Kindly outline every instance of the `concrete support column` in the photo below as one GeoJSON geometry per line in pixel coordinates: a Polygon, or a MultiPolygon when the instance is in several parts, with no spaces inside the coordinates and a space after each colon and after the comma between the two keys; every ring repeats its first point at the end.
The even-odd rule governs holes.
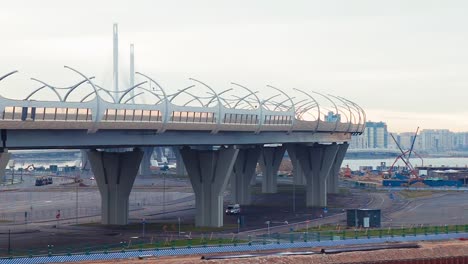
{"type": "Polygon", "coordinates": [[[0,152],[0,176],[1,182],[5,182],[6,180],[6,176],[5,171],[7,166],[9,162],[11,157],[11,153],[9,153],[7,149],[4,149],[3,152],[0,152]]]}
{"type": "Polygon", "coordinates": [[[151,168],[151,159],[153,154],[154,148],[155,147],[144,147],[143,150],[143,157],[141,162],[139,171],[139,175],[149,175],[153,174],[151,172],[150,166],[151,168]]]}
{"type": "Polygon", "coordinates": [[[88,159],[87,150],[82,149],[81,151],[80,149],[81,155],[81,170],[89,170],[90,168],[90,163],[88,159]]]}
{"type": "Polygon", "coordinates": [[[251,184],[252,178],[256,175],[255,173],[257,162],[261,153],[261,146],[254,146],[256,147],[246,148],[240,149],[235,163],[233,169],[231,179],[231,191],[232,197],[234,202],[243,205],[251,205],[251,184]]]}
{"type": "Polygon", "coordinates": [[[339,192],[338,187],[339,176],[339,172],[347,150],[349,145],[346,141],[345,143],[338,145],[339,146],[334,162],[330,171],[330,175],[328,177],[328,193],[335,193],[335,194],[339,192]]]}
{"type": "Polygon", "coordinates": [[[227,148],[222,147],[217,150],[206,150],[192,149],[188,147],[183,147],[180,152],[186,167],[195,195],[196,211],[195,222],[196,226],[219,227],[223,226],[223,194],[230,176],[239,151],[231,147],[227,148]]]}
{"type": "Polygon", "coordinates": [[[143,151],[137,149],[127,152],[108,152],[92,150],[88,152],[88,156],[101,196],[102,203],[101,224],[118,225],[126,225],[128,222],[129,200],[129,196],[141,162],[143,155],[143,151]]]}
{"type": "Polygon", "coordinates": [[[293,181],[295,185],[306,185],[306,180],[300,164],[299,161],[296,156],[296,145],[294,144],[288,144],[287,147],[287,151],[291,161],[293,168],[293,181]]]}
{"type": "Polygon", "coordinates": [[[163,162],[161,161],[163,161],[163,157],[165,157],[164,152],[164,148],[162,147],[157,147],[155,148],[156,156],[156,160],[163,162]]]}
{"type": "Polygon", "coordinates": [[[176,158],[176,175],[182,176],[186,176],[187,174],[186,168],[184,162],[180,153],[180,149],[177,147],[173,147],[173,151],[176,158]]]}
{"type": "Polygon", "coordinates": [[[334,143],[330,145],[315,144],[311,146],[303,145],[296,145],[296,155],[299,160],[307,181],[306,190],[306,205],[309,207],[322,207],[327,206],[327,179],[336,156],[338,149],[338,145],[334,143]]]}
{"type": "Polygon", "coordinates": [[[277,176],[278,170],[284,155],[286,149],[285,146],[280,146],[278,147],[264,147],[262,150],[262,154],[260,160],[260,166],[263,174],[262,177],[262,193],[277,193],[277,176]]]}

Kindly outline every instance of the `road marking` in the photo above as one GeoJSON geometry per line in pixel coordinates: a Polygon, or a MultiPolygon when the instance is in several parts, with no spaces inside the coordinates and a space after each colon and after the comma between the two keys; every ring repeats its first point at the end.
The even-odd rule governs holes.
{"type": "Polygon", "coordinates": [[[413,207],[406,211],[409,212],[410,212],[414,210],[424,204],[425,203],[422,203],[418,205],[413,207]]]}

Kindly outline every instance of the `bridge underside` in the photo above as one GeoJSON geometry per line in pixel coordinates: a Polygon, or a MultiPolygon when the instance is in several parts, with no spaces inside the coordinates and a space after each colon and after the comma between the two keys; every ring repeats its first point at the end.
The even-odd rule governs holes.
{"type": "Polygon", "coordinates": [[[296,169],[302,171],[300,176],[306,179],[308,206],[326,206],[326,193],[337,191],[337,174],[347,148],[347,143],[337,145],[336,142],[348,142],[352,135],[348,133],[321,133],[295,132],[291,133],[265,132],[259,134],[242,132],[222,132],[215,134],[207,132],[188,132],[168,131],[162,134],[148,131],[109,131],[101,130],[95,133],[79,130],[66,131],[62,130],[39,131],[17,130],[6,130],[2,135],[3,145],[10,149],[43,149],[47,148],[100,149],[140,147],[148,152],[145,159],[142,151],[118,153],[100,152],[88,152],[90,163],[97,180],[103,202],[102,222],[106,224],[126,224],[128,217],[128,197],[142,157],[144,170],[149,168],[149,155],[153,146],[185,146],[181,150],[181,158],[187,166],[187,171],[196,195],[196,226],[223,226],[223,191],[230,177],[234,203],[250,204],[250,191],[249,184],[255,173],[255,168],[258,160],[263,172],[262,189],[264,193],[276,192],[276,180],[278,168],[287,146],[287,148],[295,162],[296,169]],[[133,170],[127,171],[119,166],[122,157],[130,154],[132,162],[124,166],[133,170]],[[120,178],[129,180],[126,184],[120,184],[120,178]],[[213,150],[212,146],[226,146],[218,150],[213,150]],[[282,144],[274,146],[267,144],[282,144]]]}
{"type": "Polygon", "coordinates": [[[89,133],[83,130],[1,130],[6,132],[2,138],[7,149],[79,149],[136,147],[143,146],[161,146],[204,145],[210,146],[223,145],[246,145],[269,144],[302,143],[321,143],[344,142],[350,141],[351,137],[351,133],[309,132],[294,132],[289,134],[282,132],[264,132],[257,134],[249,132],[221,132],[214,134],[207,132],[168,131],[160,134],[155,131],[147,131],[131,130],[123,131],[101,130],[94,133],[89,133]]]}

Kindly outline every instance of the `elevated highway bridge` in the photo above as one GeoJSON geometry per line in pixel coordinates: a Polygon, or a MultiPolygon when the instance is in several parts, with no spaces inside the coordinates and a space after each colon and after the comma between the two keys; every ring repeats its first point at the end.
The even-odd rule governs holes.
{"type": "MultiPolygon", "coordinates": [[[[260,100],[257,92],[238,84],[232,83],[233,88],[219,92],[202,82],[191,78],[194,84],[171,93],[165,90],[154,80],[143,74],[138,74],[147,80],[115,94],[95,84],[93,79],[70,67],[64,66],[82,77],[81,81],[69,87],[59,88],[35,79],[41,86],[30,93],[22,100],[6,98],[0,95],[0,137],[3,151],[0,155],[0,166],[4,171],[10,156],[7,149],[28,149],[63,148],[82,149],[89,160],[102,196],[102,222],[106,224],[126,224],[128,220],[128,198],[141,162],[143,170],[148,170],[153,146],[175,146],[180,153],[179,163],[184,163],[193,186],[197,203],[196,224],[200,226],[221,226],[223,222],[223,193],[230,177],[232,192],[237,202],[244,204],[250,204],[250,184],[258,161],[263,171],[262,192],[267,193],[276,192],[276,175],[285,150],[293,160],[295,183],[307,185],[307,206],[326,206],[326,193],[337,191],[337,175],[352,135],[361,134],[365,127],[365,112],[355,103],[344,98],[299,90],[286,91],[269,86],[272,96],[260,100]],[[56,96],[56,100],[35,100],[34,95],[47,91],[56,96]],[[154,97],[154,104],[133,103],[136,96],[154,97]],[[69,100],[70,95],[79,89],[87,90],[81,99],[73,101],[69,100]],[[111,148],[134,148],[133,151],[112,151],[111,148]],[[189,99],[177,100],[182,94],[188,95],[189,99]],[[207,90],[205,95],[198,95],[200,88],[207,90]],[[297,96],[290,96],[295,92],[297,96]]],[[[0,85],[7,85],[5,79],[17,73],[14,71],[0,77],[0,85]]]]}
{"type": "Polygon", "coordinates": [[[31,78],[38,86],[19,99],[11,99],[1,94],[6,89],[14,89],[16,95],[24,91],[8,82],[16,76],[17,71],[10,72],[0,77],[0,173],[4,173],[10,157],[9,149],[28,149],[65,148],[82,149],[84,159],[89,161],[101,194],[102,224],[126,225],[128,221],[128,198],[140,167],[143,172],[149,170],[151,153],[154,146],[174,146],[178,154],[178,165],[184,163],[195,194],[196,211],[195,224],[199,226],[211,226],[218,227],[223,225],[223,194],[229,180],[234,200],[241,204],[251,204],[250,183],[258,162],[263,171],[262,192],[273,193],[277,191],[277,172],[286,150],[293,161],[295,183],[306,185],[308,207],[323,207],[327,205],[327,193],[337,192],[338,173],[352,135],[361,134],[365,128],[366,114],[359,105],[342,97],[297,89],[286,90],[267,85],[267,95],[261,96],[259,92],[237,83],[230,83],[228,89],[218,90],[199,80],[191,78],[187,87],[173,91],[166,90],[150,76],[134,71],[132,51],[130,70],[130,87],[124,90],[118,89],[117,25],[114,25],[114,62],[113,91],[99,86],[95,78],[68,66],[64,70],[77,75],[78,81],[67,87],[57,87],[36,78],[31,78]],[[37,96],[48,94],[47,100],[42,100],[37,96]]]}

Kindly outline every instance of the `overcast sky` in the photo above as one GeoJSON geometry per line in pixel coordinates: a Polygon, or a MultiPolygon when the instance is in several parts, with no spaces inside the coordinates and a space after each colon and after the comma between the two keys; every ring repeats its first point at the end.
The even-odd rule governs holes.
{"type": "Polygon", "coordinates": [[[456,131],[468,131],[468,1],[393,0],[291,1],[219,1],[117,1],[91,0],[69,1],[58,0],[24,1],[2,1],[0,9],[0,76],[14,69],[20,70],[20,74],[0,83],[1,94],[10,97],[20,98],[39,85],[27,79],[32,76],[59,86],[70,85],[79,78],[64,69],[62,65],[70,65],[89,75],[96,75],[96,82],[111,89],[112,71],[112,23],[119,22],[121,66],[121,86],[128,85],[128,51],[130,42],[135,44],[136,70],[149,74],[173,92],[190,84],[188,77],[196,77],[221,90],[228,88],[231,81],[239,82],[255,90],[265,91],[266,83],[285,89],[298,88],[343,96],[356,102],[365,109],[370,120],[387,122],[391,131],[414,131],[418,125],[423,128],[446,128],[456,131]]]}

